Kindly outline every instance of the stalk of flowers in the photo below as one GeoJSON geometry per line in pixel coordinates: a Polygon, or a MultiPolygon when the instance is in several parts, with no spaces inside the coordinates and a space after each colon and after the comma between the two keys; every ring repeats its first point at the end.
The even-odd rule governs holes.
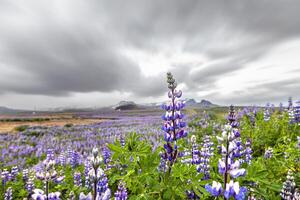
{"type": "Polygon", "coordinates": [[[85,186],[86,188],[90,188],[91,186],[90,180],[89,177],[89,173],[92,168],[90,163],[88,159],[86,159],[84,163],[84,172],[85,182],[85,186]]]}
{"type": "Polygon", "coordinates": [[[297,122],[300,126],[300,100],[296,102],[296,106],[294,108],[294,120],[296,124],[297,122]]]}
{"type": "MultiPolygon", "coordinates": [[[[36,173],[36,176],[38,179],[43,181],[45,186],[45,195],[48,200],[49,196],[49,183],[52,182],[59,183],[63,181],[65,177],[63,176],[59,176],[55,168],[55,164],[56,164],[54,159],[50,160],[45,159],[47,160],[43,161],[43,169],[39,169],[36,173]]],[[[41,191],[40,189],[36,189],[35,191],[41,191]]],[[[32,198],[36,196],[33,193],[32,198]]],[[[38,192],[37,194],[39,194],[38,192]]]]}
{"type": "Polygon", "coordinates": [[[89,176],[93,185],[93,200],[96,200],[97,196],[97,186],[98,182],[101,178],[103,176],[104,172],[100,167],[100,165],[103,161],[103,158],[100,156],[97,148],[93,148],[92,153],[93,154],[90,158],[89,157],[92,168],[89,172],[89,176]]]}
{"type": "Polygon", "coordinates": [[[288,110],[289,122],[290,124],[294,124],[295,122],[295,115],[294,111],[293,102],[291,97],[289,97],[288,101],[288,105],[287,112],[288,110]]]}
{"type": "Polygon", "coordinates": [[[198,145],[196,141],[196,136],[194,135],[192,135],[190,141],[192,147],[190,148],[192,149],[185,149],[185,150],[178,153],[177,157],[183,157],[181,158],[188,157],[186,158],[181,160],[182,163],[193,164],[197,165],[200,164],[200,151],[198,149],[198,145]]]}
{"type": "Polygon", "coordinates": [[[182,101],[178,100],[182,95],[181,90],[176,90],[177,84],[174,79],[172,74],[169,71],[167,74],[167,78],[168,88],[171,90],[168,92],[168,96],[171,100],[170,102],[161,106],[166,112],[162,117],[165,122],[161,129],[164,131],[164,139],[166,143],[164,145],[165,154],[163,157],[167,161],[169,168],[169,172],[172,166],[176,160],[178,153],[177,144],[177,140],[187,136],[187,132],[183,129],[187,124],[182,120],[184,116],[181,111],[185,105],[182,101]]]}
{"type": "Polygon", "coordinates": [[[289,170],[287,174],[287,176],[286,180],[283,184],[282,191],[281,189],[280,195],[283,200],[295,200],[299,199],[300,195],[296,187],[296,183],[295,183],[293,174],[291,170],[289,170]]]}
{"type": "Polygon", "coordinates": [[[114,195],[115,199],[116,200],[127,200],[128,196],[127,195],[127,190],[125,186],[125,183],[124,182],[120,182],[118,185],[118,188],[114,195]]]}
{"type": "Polygon", "coordinates": [[[12,188],[10,187],[9,186],[5,192],[4,196],[4,200],[12,200],[13,198],[12,192],[12,188]]]}
{"type": "Polygon", "coordinates": [[[79,172],[75,172],[74,175],[73,179],[74,177],[74,185],[80,187],[82,186],[82,182],[81,173],[79,172]]]}
{"type": "Polygon", "coordinates": [[[36,189],[32,192],[34,192],[31,197],[32,197],[33,200],[61,200],[60,195],[62,194],[59,192],[54,192],[47,194],[48,193],[44,194],[46,193],[42,190],[40,189],[36,189]]]}
{"type": "Polygon", "coordinates": [[[270,119],[270,114],[271,116],[270,111],[270,105],[271,104],[267,103],[264,109],[264,121],[269,121],[270,119]]]}
{"type": "Polygon", "coordinates": [[[221,145],[220,152],[223,158],[219,159],[218,166],[219,172],[223,177],[223,189],[221,183],[213,181],[212,185],[206,184],[205,188],[211,195],[216,197],[221,196],[228,200],[231,196],[235,199],[240,200],[245,199],[247,190],[246,187],[240,187],[239,182],[234,182],[234,179],[240,176],[244,176],[246,174],[246,170],[240,167],[241,162],[237,159],[241,155],[237,155],[235,150],[238,148],[240,141],[240,133],[237,128],[239,124],[236,119],[235,111],[233,106],[230,106],[229,113],[227,119],[228,119],[228,123],[225,127],[222,133],[222,137],[217,136],[218,141],[221,145]]]}
{"type": "Polygon", "coordinates": [[[125,138],[123,134],[121,134],[120,137],[120,143],[123,148],[124,148],[125,144],[125,138]]]}
{"type": "Polygon", "coordinates": [[[273,157],[273,148],[269,147],[270,148],[267,148],[264,154],[264,157],[267,159],[269,159],[273,157]]]}
{"type": "Polygon", "coordinates": [[[98,180],[97,191],[97,199],[100,200],[109,200],[111,196],[111,191],[109,187],[108,186],[108,180],[107,176],[103,173],[103,174],[99,181],[98,180]]]}
{"type": "Polygon", "coordinates": [[[102,150],[102,153],[103,159],[106,169],[110,169],[111,167],[109,163],[110,163],[111,159],[111,153],[109,149],[109,147],[108,149],[106,145],[105,145],[102,150]]]}
{"type": "Polygon", "coordinates": [[[35,187],[34,183],[33,178],[28,178],[28,180],[26,182],[25,187],[27,191],[29,198],[31,196],[33,191],[35,188],[35,187]]]}
{"type": "Polygon", "coordinates": [[[205,135],[203,138],[202,149],[201,147],[200,154],[200,159],[198,164],[197,169],[198,172],[203,174],[203,180],[207,180],[210,179],[210,159],[212,155],[213,157],[213,150],[214,152],[213,143],[211,140],[211,138],[209,135],[205,135]]]}
{"type": "Polygon", "coordinates": [[[23,169],[22,174],[22,178],[25,183],[28,179],[28,169],[23,169]]]}
{"type": "Polygon", "coordinates": [[[6,169],[4,169],[1,173],[2,186],[5,187],[6,183],[11,180],[11,176],[10,172],[6,169]]]}

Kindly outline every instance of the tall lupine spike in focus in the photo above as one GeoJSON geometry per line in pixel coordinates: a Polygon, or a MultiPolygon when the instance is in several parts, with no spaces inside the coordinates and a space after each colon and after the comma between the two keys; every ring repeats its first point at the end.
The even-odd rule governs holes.
{"type": "Polygon", "coordinates": [[[39,196],[43,196],[47,199],[50,198],[50,194],[54,197],[59,196],[54,193],[53,194],[49,193],[49,187],[51,182],[57,183],[61,183],[64,180],[65,176],[58,176],[58,174],[55,168],[56,161],[54,160],[56,159],[47,159],[43,161],[43,169],[39,169],[36,173],[36,177],[41,180],[42,180],[45,186],[45,195],[43,190],[37,189],[34,190],[34,194],[32,194],[32,198],[35,199],[35,198],[39,199],[39,196]],[[40,194],[41,190],[43,194],[40,194]]]}
{"type": "Polygon", "coordinates": [[[223,132],[221,137],[217,136],[217,139],[219,143],[219,152],[223,156],[219,159],[218,166],[219,172],[223,177],[223,190],[222,188],[222,184],[218,182],[214,181],[212,185],[206,184],[205,188],[211,195],[216,197],[219,196],[223,196],[225,200],[231,197],[237,200],[242,200],[246,198],[246,194],[247,190],[246,187],[240,187],[238,182],[234,182],[234,178],[235,179],[240,176],[244,176],[246,174],[246,170],[240,167],[241,163],[239,158],[242,156],[240,153],[236,153],[240,151],[241,141],[240,137],[240,133],[238,129],[239,124],[236,119],[237,119],[235,114],[234,107],[230,105],[229,111],[228,118],[227,116],[228,124],[224,128],[223,132]]]}
{"type": "Polygon", "coordinates": [[[170,103],[164,104],[163,103],[162,107],[166,112],[162,117],[165,122],[162,128],[164,132],[164,139],[166,143],[164,144],[165,154],[162,158],[166,159],[170,171],[172,166],[176,160],[178,153],[177,144],[177,140],[187,136],[187,132],[183,129],[187,124],[182,120],[184,116],[181,111],[185,105],[182,101],[178,100],[182,95],[181,90],[176,90],[177,84],[172,74],[169,71],[167,74],[167,80],[169,91],[167,96],[171,99],[170,103]]]}
{"type": "Polygon", "coordinates": [[[100,165],[103,161],[103,159],[99,154],[99,152],[97,148],[93,148],[92,152],[92,156],[90,157],[90,161],[92,168],[89,173],[89,176],[93,184],[93,200],[96,200],[97,196],[97,188],[98,182],[102,176],[103,176],[104,172],[100,167],[100,165]]]}

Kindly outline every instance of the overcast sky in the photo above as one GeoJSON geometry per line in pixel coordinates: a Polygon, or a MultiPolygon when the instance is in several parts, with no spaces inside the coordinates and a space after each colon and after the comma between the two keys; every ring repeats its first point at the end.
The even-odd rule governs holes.
{"type": "Polygon", "coordinates": [[[234,104],[244,105],[286,102],[289,96],[300,100],[300,1],[280,0],[233,1],[213,0],[202,1],[194,0],[130,0],[126,1],[77,0],[0,0],[0,106],[29,109],[67,106],[87,107],[112,105],[121,100],[132,100],[139,103],[165,101],[167,89],[165,73],[171,71],[182,89],[184,98],[207,99],[214,103],[223,105],[234,104]]]}

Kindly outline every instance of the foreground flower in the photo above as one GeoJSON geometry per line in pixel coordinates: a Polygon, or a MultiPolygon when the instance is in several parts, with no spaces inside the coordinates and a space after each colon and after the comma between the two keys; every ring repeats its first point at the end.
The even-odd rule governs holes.
{"type": "Polygon", "coordinates": [[[214,181],[213,182],[211,187],[208,183],[207,185],[206,183],[205,188],[212,196],[216,197],[221,195],[222,193],[222,187],[221,183],[214,181]]]}
{"type": "Polygon", "coordinates": [[[224,196],[226,199],[230,199],[228,198],[232,197],[237,200],[242,200],[246,198],[247,188],[245,187],[241,187],[239,186],[239,182],[233,182],[233,180],[231,180],[226,186],[226,188],[224,192],[224,196]]]}
{"type": "Polygon", "coordinates": [[[165,156],[163,156],[168,164],[170,171],[171,167],[176,160],[178,155],[177,142],[178,138],[179,139],[187,136],[187,132],[183,129],[187,124],[182,120],[184,116],[181,110],[185,105],[182,101],[178,100],[182,94],[181,90],[176,90],[177,84],[171,73],[167,73],[167,78],[168,88],[171,90],[168,92],[168,96],[171,100],[170,103],[162,105],[162,107],[166,112],[162,117],[165,122],[161,129],[164,131],[164,139],[166,143],[164,146],[165,152],[165,156]]]}

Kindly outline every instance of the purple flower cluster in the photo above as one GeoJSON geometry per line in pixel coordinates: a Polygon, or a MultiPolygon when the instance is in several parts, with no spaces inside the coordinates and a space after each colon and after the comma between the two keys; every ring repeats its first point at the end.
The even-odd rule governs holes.
{"type": "Polygon", "coordinates": [[[187,132],[183,128],[187,125],[183,120],[184,115],[181,111],[185,105],[182,101],[178,100],[182,95],[181,90],[176,90],[177,84],[171,73],[167,73],[167,78],[168,88],[171,90],[168,92],[168,96],[171,100],[170,103],[162,105],[162,107],[166,112],[162,117],[165,122],[161,129],[164,131],[164,139],[166,143],[164,145],[165,153],[162,158],[168,161],[170,167],[176,161],[178,152],[177,145],[177,140],[187,136],[187,132]]]}
{"type": "Polygon", "coordinates": [[[273,157],[273,148],[270,147],[266,149],[268,150],[265,151],[264,157],[267,159],[269,159],[273,157]]]}
{"type": "Polygon", "coordinates": [[[116,190],[114,197],[115,197],[115,200],[126,200],[128,198],[127,194],[127,190],[125,186],[125,183],[124,182],[120,182],[118,186],[117,192],[116,190]]]}
{"type": "Polygon", "coordinates": [[[295,200],[300,199],[300,194],[297,188],[296,189],[296,184],[294,180],[294,177],[291,170],[288,171],[288,172],[286,181],[283,184],[282,191],[281,189],[280,195],[283,200],[295,200]]]}
{"type": "Polygon", "coordinates": [[[245,187],[240,187],[238,182],[234,182],[234,178],[235,179],[240,176],[244,176],[246,174],[246,170],[244,168],[240,168],[241,166],[240,158],[245,153],[242,153],[242,147],[239,130],[237,128],[239,124],[236,119],[237,119],[235,113],[233,106],[230,106],[229,113],[227,119],[228,119],[228,123],[225,127],[220,138],[218,135],[217,137],[219,144],[219,151],[223,158],[219,159],[218,166],[219,173],[224,176],[224,186],[222,189],[222,184],[215,181],[214,180],[212,185],[207,184],[205,187],[208,192],[213,196],[217,197],[218,196],[224,196],[224,198],[228,199],[232,197],[237,200],[245,199],[247,190],[245,187]]]}
{"type": "Polygon", "coordinates": [[[77,187],[81,187],[82,186],[82,182],[81,173],[79,172],[75,172],[74,175],[74,185],[79,186],[77,187]]]}
{"type": "Polygon", "coordinates": [[[294,118],[296,124],[297,122],[300,126],[300,100],[296,102],[296,106],[294,108],[294,118]]]}
{"type": "Polygon", "coordinates": [[[206,180],[210,179],[210,159],[213,155],[214,148],[213,147],[214,143],[211,141],[211,137],[209,135],[205,135],[203,139],[202,147],[200,151],[200,159],[197,167],[197,171],[200,173],[203,173],[203,179],[206,180]]]}
{"type": "Polygon", "coordinates": [[[12,200],[13,198],[12,188],[10,187],[8,187],[4,195],[4,200],[12,200]]]}
{"type": "Polygon", "coordinates": [[[264,121],[269,121],[270,119],[271,113],[270,109],[271,111],[270,105],[271,104],[267,103],[264,109],[264,121]]]}

